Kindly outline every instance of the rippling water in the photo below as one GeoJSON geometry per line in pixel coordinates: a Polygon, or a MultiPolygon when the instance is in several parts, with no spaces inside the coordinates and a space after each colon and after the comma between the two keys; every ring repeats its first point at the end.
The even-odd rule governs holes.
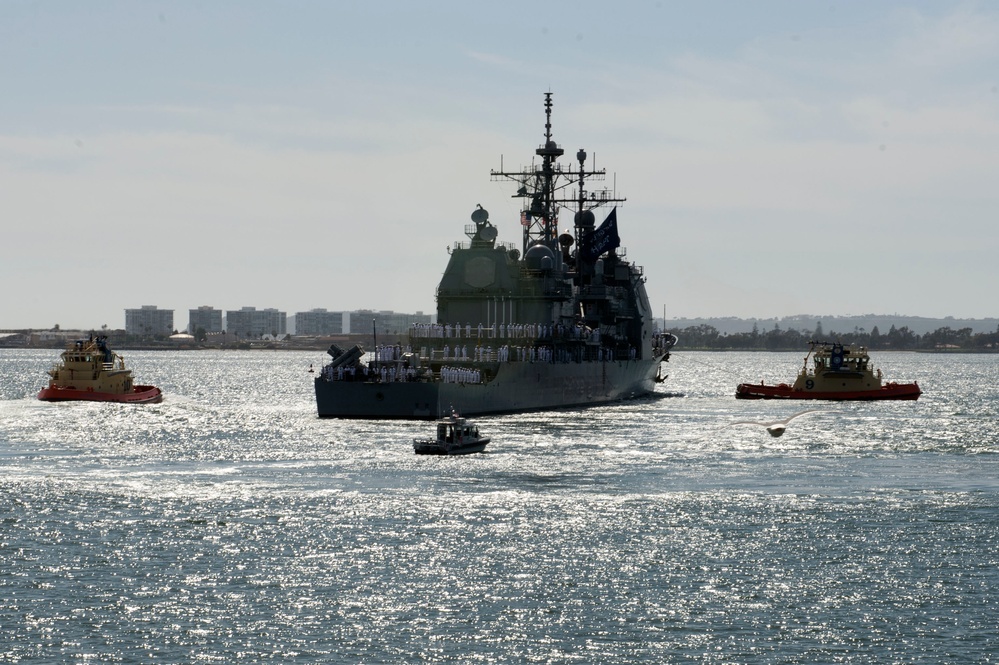
{"type": "Polygon", "coordinates": [[[878,354],[874,360],[891,380],[918,380],[925,393],[918,402],[823,404],[738,401],[732,396],[737,382],[791,379],[805,354],[675,352],[662,396],[600,408],[477,419],[493,440],[485,454],[456,458],[416,457],[410,439],[430,433],[428,423],[318,420],[307,366],[322,363],[321,354],[282,352],[125,352],[138,381],[162,387],[167,397],[161,405],[47,404],[34,399],[57,352],[0,350],[0,662],[135,662],[834,663],[995,662],[999,639],[999,355],[878,354]],[[810,406],[823,411],[796,419],[780,439],[734,421],[777,419],[810,406]]]}

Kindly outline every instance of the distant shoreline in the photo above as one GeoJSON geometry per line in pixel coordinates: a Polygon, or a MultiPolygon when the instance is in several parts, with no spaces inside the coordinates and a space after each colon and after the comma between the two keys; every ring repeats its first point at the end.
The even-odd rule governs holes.
{"type": "MultiPolygon", "coordinates": [[[[873,352],[906,350],[933,353],[994,353],[999,351],[999,318],[967,319],[868,314],[855,316],[831,316],[803,315],[775,318],[706,317],[702,318],[655,318],[656,324],[680,337],[674,352],[693,351],[779,351],[784,352],[807,351],[809,341],[835,341],[866,346],[873,352]]],[[[376,340],[371,332],[308,336],[290,335],[283,339],[238,339],[231,335],[209,335],[207,343],[194,343],[188,334],[184,339],[169,339],[165,336],[141,339],[122,330],[75,330],[57,329],[35,330],[0,330],[0,348],[41,348],[62,349],[70,340],[94,334],[105,334],[114,348],[124,350],[280,350],[325,351],[333,344],[346,348],[358,344],[368,351],[378,345],[407,344],[407,333],[378,333],[376,340]]]]}
{"type": "MultiPolygon", "coordinates": [[[[883,335],[893,326],[897,328],[906,328],[919,335],[930,333],[945,327],[957,330],[969,328],[975,333],[990,333],[999,331],[999,316],[978,319],[949,317],[939,318],[901,315],[875,314],[858,315],[828,316],[802,314],[793,316],[764,318],[710,317],[678,317],[665,319],[666,329],[673,331],[706,324],[726,334],[750,333],[755,326],[760,333],[765,333],[777,327],[782,330],[799,330],[814,333],[818,327],[830,333],[848,334],[859,330],[869,332],[876,326],[883,335]]],[[[661,322],[663,317],[656,317],[661,322]]]]}
{"type": "MultiPolygon", "coordinates": [[[[808,352],[807,347],[766,349],[756,348],[727,348],[723,349],[702,347],[684,347],[676,346],[670,354],[676,355],[688,351],[719,353],[781,353],[808,352]]],[[[931,354],[980,354],[987,355],[999,353],[999,349],[963,349],[959,348],[953,349],[937,349],[915,348],[913,349],[880,349],[872,350],[872,354],[885,353],[908,353],[931,354]]]]}

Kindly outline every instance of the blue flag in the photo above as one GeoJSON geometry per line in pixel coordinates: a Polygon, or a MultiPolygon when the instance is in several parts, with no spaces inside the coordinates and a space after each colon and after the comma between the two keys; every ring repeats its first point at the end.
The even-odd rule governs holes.
{"type": "Polygon", "coordinates": [[[593,260],[605,252],[620,246],[620,240],[617,227],[616,206],[599,227],[584,236],[580,244],[579,256],[585,260],[593,260]]]}

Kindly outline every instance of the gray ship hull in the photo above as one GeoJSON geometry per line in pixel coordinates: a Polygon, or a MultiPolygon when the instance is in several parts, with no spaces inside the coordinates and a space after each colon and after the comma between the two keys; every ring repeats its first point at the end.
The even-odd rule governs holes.
{"type": "Polygon", "coordinates": [[[329,381],[320,376],[315,379],[318,417],[366,419],[438,419],[450,413],[452,408],[466,416],[507,413],[567,407],[590,406],[653,393],[659,359],[573,363],[503,363],[496,365],[496,377],[487,383],[471,384],[432,382],[393,382],[329,381]]]}

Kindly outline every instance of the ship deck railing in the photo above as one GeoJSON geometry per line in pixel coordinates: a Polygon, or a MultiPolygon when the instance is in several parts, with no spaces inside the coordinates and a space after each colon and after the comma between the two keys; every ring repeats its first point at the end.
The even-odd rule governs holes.
{"type": "MultiPolygon", "coordinates": [[[[531,347],[510,347],[510,352],[505,355],[505,359],[500,359],[499,348],[481,351],[477,356],[466,356],[456,357],[452,355],[445,356],[441,349],[421,349],[420,358],[421,365],[466,367],[515,363],[553,363],[610,362],[634,360],[638,358],[637,350],[633,351],[631,347],[601,347],[597,345],[545,345],[533,348],[535,352],[534,356],[521,357],[520,350],[531,347]]],[[[652,349],[652,355],[660,355],[669,349],[652,349]]]]}
{"type": "Polygon", "coordinates": [[[401,365],[404,361],[379,361],[375,369],[366,374],[358,372],[352,375],[348,373],[342,374],[321,372],[321,379],[332,382],[390,383],[441,382],[441,367],[474,368],[485,370],[479,383],[488,383],[496,374],[496,368],[508,364],[565,364],[625,362],[635,361],[641,358],[636,349],[628,347],[600,348],[589,346],[580,346],[568,347],[547,347],[543,356],[523,359],[513,354],[500,362],[495,352],[484,354],[478,358],[465,358],[421,357],[421,367],[412,378],[402,374],[396,374],[396,379],[382,381],[378,366],[401,365]]]}
{"type": "MultiPolygon", "coordinates": [[[[501,249],[508,252],[518,248],[511,242],[502,241],[498,241],[494,242],[494,248],[501,249]]],[[[471,248],[471,242],[455,241],[452,246],[452,250],[465,250],[471,248]]],[[[474,225],[470,228],[474,229],[474,225]]]]}

